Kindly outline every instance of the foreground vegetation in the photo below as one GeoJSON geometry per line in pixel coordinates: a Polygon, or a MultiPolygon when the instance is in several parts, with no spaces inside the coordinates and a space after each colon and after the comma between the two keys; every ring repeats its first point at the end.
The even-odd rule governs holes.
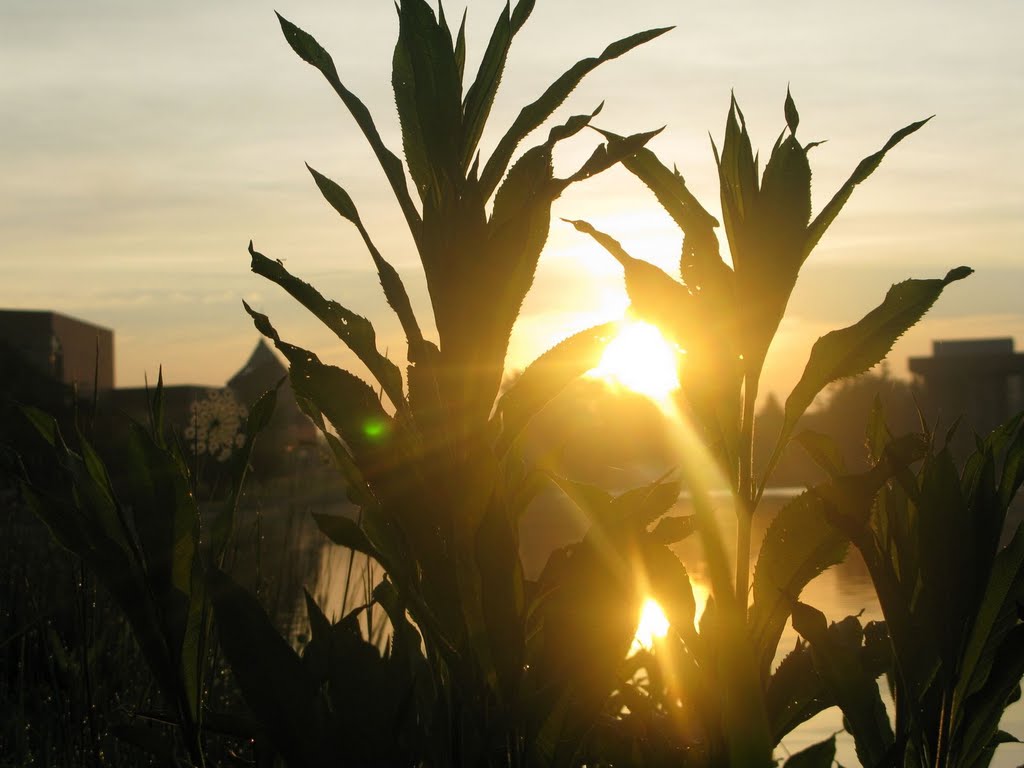
{"type": "MultiPolygon", "coordinates": [[[[21,444],[21,491],[62,544],[79,556],[124,612],[190,764],[212,763],[211,739],[230,724],[260,745],[253,759],[292,765],[770,765],[779,740],[818,712],[838,706],[863,765],[974,766],[987,765],[1004,735],[997,726],[1024,673],[1024,533],[999,550],[1007,509],[1024,477],[1024,434],[1020,417],[984,440],[960,467],[940,434],[891,434],[879,408],[870,419],[867,469],[849,470],[826,435],[796,431],[799,419],[826,385],[873,368],[950,284],[970,275],[967,267],[894,285],[862,321],[819,338],[785,407],[779,434],[764,465],[754,463],[760,372],[803,264],[850,196],[893,147],[925,124],[909,124],[860,164],[826,206],[811,218],[809,145],[798,142],[799,113],[787,94],[785,127],[761,174],[739,105],[732,103],[717,160],[730,265],[721,257],[716,220],[691,194],[682,178],[644,146],[655,132],[623,137],[607,131],[583,166],[561,179],[553,174],[555,144],[588,128],[600,110],[572,116],[513,162],[519,144],[550,117],[589,71],[666,32],[652,29],[615,42],[598,56],[578,62],[522,111],[485,161],[478,150],[512,39],[533,12],[529,0],[501,13],[475,77],[466,79],[464,25],[456,32],[422,0],[401,2],[393,78],[406,164],[385,146],[366,108],[343,84],[330,57],[310,35],[281,18],[285,38],[300,57],[320,71],[355,119],[391,186],[424,268],[438,340],[427,340],[398,274],[377,248],[343,187],[310,168],[326,201],[360,233],[408,341],[406,375],[378,349],[373,326],[251,247],[252,270],[282,287],[337,335],[375,377],[374,386],[281,338],[268,317],[245,306],[256,326],[289,361],[296,401],[321,432],[358,514],[315,516],[324,535],[375,563],[363,602],[332,622],[312,595],[305,596],[312,638],[298,653],[254,594],[224,567],[252,448],[275,405],[273,390],[253,406],[216,512],[201,510],[187,456],[163,425],[160,387],[154,393],[150,425],[133,427],[125,482],[117,486],[83,429],[65,436],[41,410],[23,411],[35,437],[21,444]],[[507,344],[546,239],[553,201],[567,188],[620,162],[651,190],[685,235],[678,282],[582,220],[572,222],[622,263],[634,313],[660,326],[687,355],[674,425],[684,450],[677,472],[617,494],[571,477],[540,477],[524,459],[520,438],[533,417],[576,377],[595,367],[616,324],[584,329],[540,357],[502,392],[507,344]],[[586,513],[591,525],[580,541],[555,551],[537,579],[525,577],[518,524],[532,501],[552,480],[586,513]],[[843,559],[850,544],[861,551],[886,620],[863,625],[855,615],[833,624],[799,597],[811,579],[843,559]],[[769,526],[751,578],[752,526],[774,469],[794,439],[820,463],[828,479],[786,504],[769,526]],[[712,593],[698,623],[690,575],[670,546],[692,535],[700,538],[712,593]],[[672,630],[650,649],[629,655],[641,603],[649,596],[663,605],[672,630]],[[733,490],[737,536],[733,556],[722,538],[710,491],[721,483],[733,490]],[[248,713],[226,712],[213,683],[222,653],[248,713]],[[803,640],[777,664],[782,629],[790,619],[803,640]],[[896,703],[895,723],[888,720],[876,680],[885,675],[896,703]],[[693,500],[693,516],[669,515],[684,489],[693,500]]],[[[832,765],[834,738],[790,758],[792,765],[832,765]]],[[[150,739],[150,750],[171,761],[176,749],[150,739]]]]}

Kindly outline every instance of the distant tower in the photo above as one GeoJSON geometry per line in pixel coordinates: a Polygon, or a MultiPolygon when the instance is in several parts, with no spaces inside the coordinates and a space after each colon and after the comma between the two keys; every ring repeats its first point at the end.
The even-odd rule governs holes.
{"type": "Polygon", "coordinates": [[[270,430],[276,432],[283,441],[292,445],[317,442],[317,431],[314,425],[298,408],[288,378],[288,370],[265,340],[260,338],[245,365],[227,382],[227,388],[233,391],[240,402],[251,406],[263,393],[274,388],[284,379],[278,391],[277,403],[270,425],[270,430]]]}

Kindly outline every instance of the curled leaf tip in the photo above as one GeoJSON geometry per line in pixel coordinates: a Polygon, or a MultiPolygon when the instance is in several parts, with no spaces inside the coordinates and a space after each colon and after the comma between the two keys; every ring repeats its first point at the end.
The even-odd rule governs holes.
{"type": "Polygon", "coordinates": [[[945,277],[943,282],[948,283],[963,279],[974,273],[972,268],[965,266],[960,266],[949,271],[945,277]]]}

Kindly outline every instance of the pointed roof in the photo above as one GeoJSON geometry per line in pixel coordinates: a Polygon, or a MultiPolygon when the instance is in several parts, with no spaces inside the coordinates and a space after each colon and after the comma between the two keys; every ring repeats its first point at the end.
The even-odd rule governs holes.
{"type": "Polygon", "coordinates": [[[240,392],[261,392],[274,387],[282,377],[287,376],[288,370],[265,340],[261,338],[248,359],[241,369],[232,376],[227,383],[227,387],[240,392]]]}

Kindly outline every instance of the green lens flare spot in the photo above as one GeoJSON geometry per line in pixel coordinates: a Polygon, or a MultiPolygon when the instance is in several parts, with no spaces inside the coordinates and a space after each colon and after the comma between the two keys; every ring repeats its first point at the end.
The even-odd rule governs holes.
{"type": "Polygon", "coordinates": [[[363,433],[365,437],[374,440],[379,439],[385,435],[386,431],[386,424],[383,420],[373,419],[364,423],[363,428],[363,433]]]}

